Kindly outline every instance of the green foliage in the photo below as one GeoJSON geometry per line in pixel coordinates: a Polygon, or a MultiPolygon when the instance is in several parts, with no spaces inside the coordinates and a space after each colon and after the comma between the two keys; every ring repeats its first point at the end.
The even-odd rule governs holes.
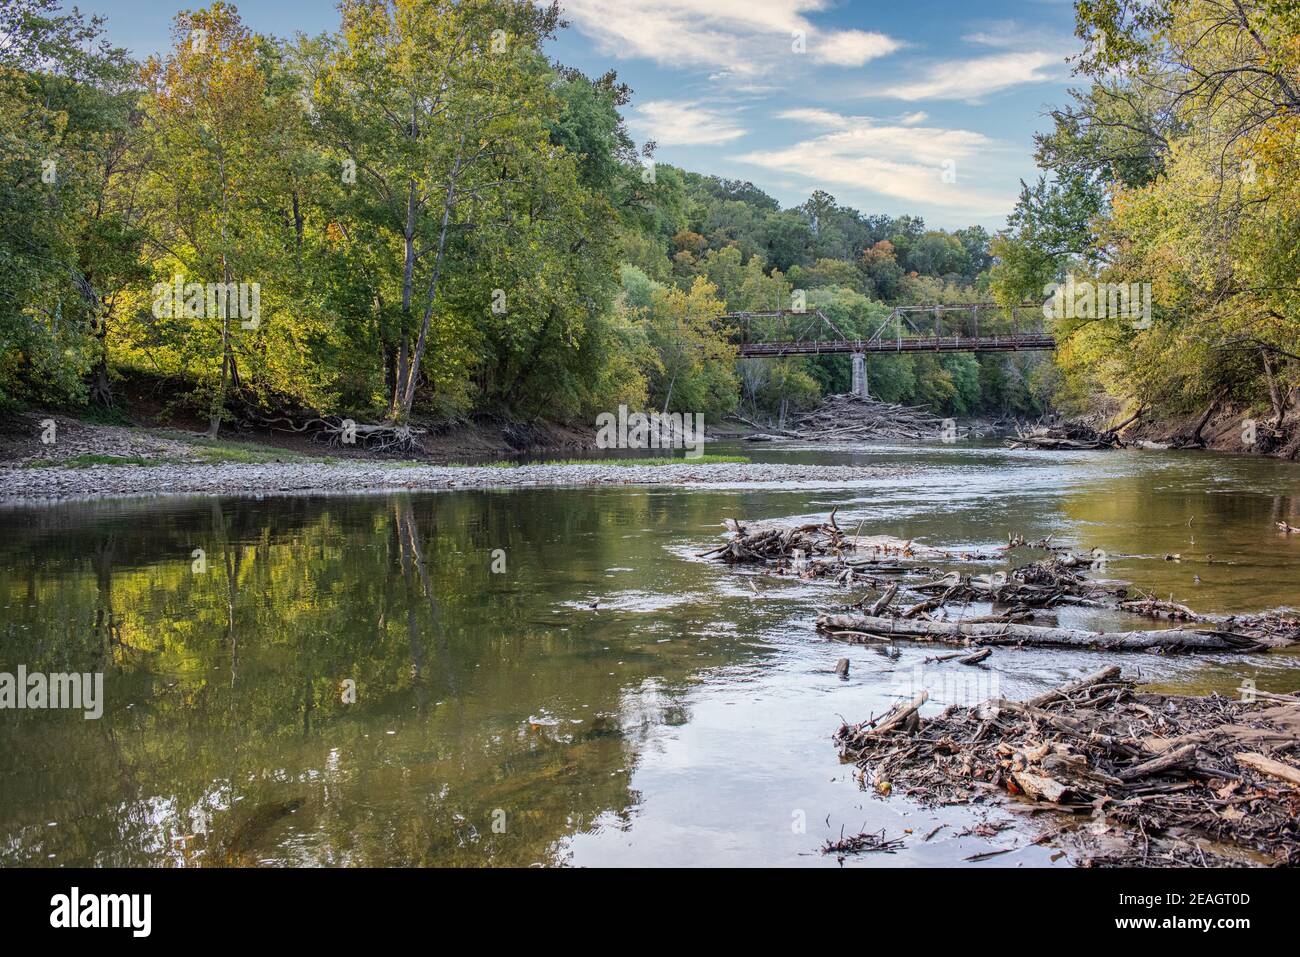
{"type": "Polygon", "coordinates": [[[1055,178],[1025,189],[1007,235],[997,239],[991,287],[1000,301],[1009,301],[1068,270],[1099,281],[1150,284],[1153,302],[1151,325],[1106,315],[1060,323],[1060,376],[1030,385],[1055,389],[1060,400],[1079,409],[1143,404],[1165,412],[1187,412],[1226,398],[1267,407],[1279,423],[1300,380],[1300,300],[1294,279],[1300,272],[1300,47],[1295,4],[1255,0],[1156,0],[1083,0],[1076,4],[1078,35],[1092,42],[1079,67],[1094,83],[1055,115],[1053,132],[1039,137],[1039,161],[1055,178]]]}
{"type": "Polygon", "coordinates": [[[118,157],[120,135],[128,123],[130,98],[125,92],[130,67],[122,50],[110,47],[102,37],[102,19],[60,12],[54,0],[15,0],[0,10],[0,404],[77,402],[88,393],[81,378],[95,363],[96,331],[102,328],[102,304],[117,278],[129,273],[138,239],[113,200],[105,197],[106,168],[118,157]],[[89,260],[103,275],[90,275],[89,260]]]}

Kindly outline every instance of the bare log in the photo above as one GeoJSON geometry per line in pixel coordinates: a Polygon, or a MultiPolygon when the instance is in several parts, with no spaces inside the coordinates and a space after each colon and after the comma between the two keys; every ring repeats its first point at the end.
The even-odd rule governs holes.
{"type": "Polygon", "coordinates": [[[871,617],[879,616],[884,609],[889,605],[897,594],[899,589],[898,584],[891,584],[887,590],[871,605],[867,612],[871,617]]]}
{"type": "Polygon", "coordinates": [[[923,690],[918,694],[906,705],[897,705],[883,717],[881,721],[871,728],[867,733],[873,735],[879,735],[899,727],[928,700],[928,691],[923,690]]]}
{"type": "Polygon", "coordinates": [[[1193,743],[1169,751],[1150,760],[1118,772],[1117,777],[1123,781],[1131,781],[1157,774],[1189,764],[1195,756],[1197,749],[1197,745],[1193,743]]]}
{"type": "Polygon", "coordinates": [[[1291,766],[1256,753],[1248,752],[1234,754],[1234,759],[1240,764],[1246,765],[1271,776],[1288,782],[1293,785],[1300,786],[1300,769],[1291,766]]]}
{"type": "Polygon", "coordinates": [[[1121,670],[1119,666],[1111,666],[1071,682],[1028,700],[1026,704],[1035,707],[1041,707],[1058,700],[1071,697],[1080,691],[1097,684],[1113,681],[1119,677],[1121,670]]]}
{"type": "Polygon", "coordinates": [[[1010,623],[1002,624],[975,624],[884,618],[855,615],[821,615],[817,621],[818,629],[825,631],[856,631],[888,638],[903,638],[921,641],[958,642],[970,640],[989,645],[1006,645],[1019,644],[1048,647],[1075,647],[1133,651],[1163,650],[1212,651],[1258,651],[1264,646],[1256,640],[1220,631],[1198,631],[1175,629],[1108,633],[1010,623]]]}

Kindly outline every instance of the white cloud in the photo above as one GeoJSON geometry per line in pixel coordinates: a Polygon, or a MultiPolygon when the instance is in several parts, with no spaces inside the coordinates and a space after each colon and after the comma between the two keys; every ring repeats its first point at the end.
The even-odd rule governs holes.
{"type": "Polygon", "coordinates": [[[928,99],[974,100],[984,95],[1021,84],[1047,81],[1057,78],[1048,68],[1063,63],[1063,57],[1047,52],[1015,52],[975,58],[969,60],[944,62],[930,67],[921,79],[873,91],[873,95],[890,97],[908,101],[928,99]]]}
{"type": "Polygon", "coordinates": [[[628,120],[630,127],[662,146],[675,146],[725,143],[746,135],[748,131],[737,124],[733,117],[716,108],[703,106],[697,101],[654,100],[639,104],[628,120]]]}
{"type": "Polygon", "coordinates": [[[845,30],[810,40],[809,51],[817,61],[840,66],[858,67],[873,59],[890,54],[902,46],[901,42],[883,34],[858,30],[845,30]]]}
{"type": "Polygon", "coordinates": [[[820,30],[804,15],[831,8],[831,0],[563,0],[564,15],[585,35],[594,39],[602,53],[625,58],[640,58],[671,66],[705,68],[743,76],[762,75],[781,62],[805,55],[817,63],[854,67],[898,49],[903,44],[883,34],[859,30],[820,30]],[[801,34],[807,54],[796,54],[793,49],[795,33],[801,34]]]}
{"type": "Polygon", "coordinates": [[[925,122],[929,117],[928,113],[921,111],[903,113],[899,118],[899,122],[906,126],[916,125],[925,122]]]}
{"type": "Polygon", "coordinates": [[[1004,194],[974,187],[972,170],[982,166],[983,155],[1003,147],[981,133],[966,130],[892,124],[880,125],[872,118],[844,116],[821,110],[788,110],[778,116],[805,122],[815,122],[831,131],[784,148],[753,151],[733,158],[774,171],[803,176],[812,188],[842,187],[947,209],[961,215],[1000,216],[1008,212],[1015,202],[1014,190],[1004,194]],[[956,183],[944,183],[945,169],[956,169],[956,183]]]}
{"type": "Polygon", "coordinates": [[[827,128],[844,128],[851,124],[851,119],[835,112],[823,109],[813,108],[797,108],[783,111],[776,114],[777,118],[790,120],[827,128]]]}

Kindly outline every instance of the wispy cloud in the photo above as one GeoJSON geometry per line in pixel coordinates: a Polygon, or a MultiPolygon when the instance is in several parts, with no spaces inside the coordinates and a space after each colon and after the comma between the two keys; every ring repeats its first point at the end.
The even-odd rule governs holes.
{"type": "Polygon", "coordinates": [[[844,128],[852,124],[852,119],[829,110],[814,108],[797,108],[781,111],[776,114],[776,118],[789,120],[827,128],[844,128]]]}
{"type": "Polygon", "coordinates": [[[1059,71],[1051,69],[1063,65],[1063,56],[1043,51],[1028,51],[998,54],[964,60],[942,62],[929,67],[920,79],[872,91],[874,95],[912,101],[928,99],[972,101],[989,94],[1023,84],[1050,81],[1058,78],[1059,71]]]}
{"type": "Polygon", "coordinates": [[[772,171],[803,176],[811,188],[847,187],[862,194],[872,194],[939,207],[963,215],[996,216],[1005,214],[1014,203],[1014,194],[979,188],[973,170],[986,153],[1002,150],[1001,144],[975,131],[880,122],[868,117],[846,116],[819,109],[784,110],[778,117],[819,127],[827,132],[795,142],[789,147],[745,153],[733,158],[772,171]]]}
{"type": "Polygon", "coordinates": [[[581,32],[595,40],[602,53],[625,58],[646,58],[662,65],[723,70],[726,75],[753,76],[768,72],[776,65],[802,55],[821,65],[856,67],[901,48],[902,42],[883,34],[864,30],[821,30],[805,15],[830,8],[829,0],[565,0],[564,14],[581,32]],[[798,44],[804,53],[795,52],[798,44]]]}
{"type": "Polygon", "coordinates": [[[1029,51],[1034,49],[1067,51],[1078,45],[1072,36],[1017,19],[1004,19],[992,21],[984,21],[962,37],[963,42],[997,49],[1029,51]]]}
{"type": "Polygon", "coordinates": [[[902,42],[881,33],[856,30],[845,30],[812,39],[809,51],[818,62],[847,67],[858,67],[871,60],[893,53],[903,46],[902,42]]]}
{"type": "Polygon", "coordinates": [[[662,100],[646,101],[637,107],[627,121],[632,129],[655,141],[659,146],[673,146],[728,143],[748,133],[732,116],[715,107],[704,106],[698,101],[662,100]]]}

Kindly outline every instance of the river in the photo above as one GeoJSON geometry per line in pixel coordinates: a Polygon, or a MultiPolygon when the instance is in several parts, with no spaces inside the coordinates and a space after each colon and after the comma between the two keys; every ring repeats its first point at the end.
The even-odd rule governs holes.
{"type": "MultiPolygon", "coordinates": [[[[0,711],[0,865],[513,865],[1068,866],[1062,855],[991,806],[928,807],[863,791],[830,740],[842,717],[857,722],[923,685],[932,693],[926,713],[996,694],[1019,698],[1114,662],[1164,690],[1234,694],[1245,680],[1275,692],[1300,688],[1300,655],[1172,657],[1000,648],[983,668],[922,664],[933,648],[901,642],[891,648],[835,645],[814,634],[814,615],[847,600],[833,585],[742,573],[695,557],[720,539],[722,519],[815,521],[837,507],[840,526],[950,548],[996,548],[1013,532],[1107,554],[1103,574],[1208,613],[1248,612],[1299,605],[1300,537],[1277,531],[1276,520],[1300,524],[1300,468],[1284,462],[1193,453],[1118,451],[1049,455],[976,442],[947,445],[709,447],[771,462],[898,465],[902,472],[854,485],[551,488],[358,495],[135,498],[0,508],[0,672],[104,672],[104,715],[89,721],[78,711],[0,711]],[[906,842],[899,852],[837,859],[818,852],[827,838],[880,829],[906,842]],[[852,659],[847,681],[833,674],[838,657],[852,659]],[[1008,849],[976,864],[967,857],[1008,849]]],[[[1099,629],[1131,626],[1134,620],[1113,612],[1069,608],[1060,622],[1099,629]]],[[[1010,561],[1024,563],[1043,553],[1017,549],[1010,561]]]]}

